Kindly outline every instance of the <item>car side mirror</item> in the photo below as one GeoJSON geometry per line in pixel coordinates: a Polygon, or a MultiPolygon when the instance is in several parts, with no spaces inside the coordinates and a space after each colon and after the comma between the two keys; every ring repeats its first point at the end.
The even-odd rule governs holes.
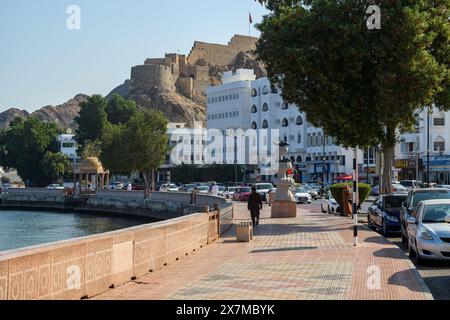
{"type": "Polygon", "coordinates": [[[413,217],[409,217],[407,220],[407,223],[411,225],[416,225],[418,223],[417,219],[413,217]]]}

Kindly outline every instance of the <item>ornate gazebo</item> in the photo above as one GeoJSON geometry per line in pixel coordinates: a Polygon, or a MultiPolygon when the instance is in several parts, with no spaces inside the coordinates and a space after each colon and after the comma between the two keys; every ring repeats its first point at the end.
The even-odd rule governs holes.
{"type": "Polygon", "coordinates": [[[77,190],[77,184],[78,182],[78,190],[80,195],[84,194],[88,194],[93,192],[107,188],[109,184],[109,171],[104,169],[100,161],[95,157],[91,157],[81,161],[81,163],[74,166],[74,190],[77,190]]]}

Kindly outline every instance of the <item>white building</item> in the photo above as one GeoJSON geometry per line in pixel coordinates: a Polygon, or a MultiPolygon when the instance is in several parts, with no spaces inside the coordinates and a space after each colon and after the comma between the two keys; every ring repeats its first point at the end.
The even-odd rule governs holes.
{"type": "MultiPolygon", "coordinates": [[[[337,177],[351,174],[353,163],[353,151],[334,145],[332,137],[324,137],[322,129],[316,128],[309,124],[305,113],[301,113],[296,105],[290,105],[284,102],[278,89],[272,86],[268,78],[261,78],[256,80],[253,70],[236,70],[236,73],[228,72],[224,74],[222,85],[207,88],[208,105],[207,112],[207,129],[218,129],[223,131],[227,129],[278,129],[280,138],[290,144],[289,151],[289,157],[296,165],[299,172],[298,181],[304,181],[321,180],[323,164],[325,161],[325,169],[324,182],[332,182],[337,177]],[[238,92],[238,99],[229,98],[238,92]]],[[[261,181],[273,181],[276,176],[261,176],[261,181]]],[[[363,163],[363,153],[359,152],[359,163],[363,163]]]]}
{"type": "Polygon", "coordinates": [[[427,181],[427,161],[428,139],[429,137],[430,159],[430,181],[445,184],[450,184],[450,112],[443,112],[431,107],[429,117],[426,109],[419,113],[418,120],[415,128],[415,132],[401,135],[401,142],[396,146],[395,155],[395,160],[396,167],[400,170],[399,175],[399,179],[416,179],[416,170],[419,173],[418,180],[427,181]],[[418,163],[415,159],[419,159],[418,163]]]}
{"type": "Polygon", "coordinates": [[[60,134],[57,139],[59,146],[60,152],[68,157],[70,162],[72,163],[76,163],[80,161],[80,158],[77,153],[77,145],[74,134],[60,134]]]}

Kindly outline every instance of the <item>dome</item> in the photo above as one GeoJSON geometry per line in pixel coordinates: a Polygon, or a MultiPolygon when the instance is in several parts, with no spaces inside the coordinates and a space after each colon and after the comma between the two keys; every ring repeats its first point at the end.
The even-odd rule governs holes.
{"type": "Polygon", "coordinates": [[[103,166],[102,165],[98,158],[94,157],[90,157],[81,161],[79,168],[80,173],[100,173],[104,172],[103,166]]]}

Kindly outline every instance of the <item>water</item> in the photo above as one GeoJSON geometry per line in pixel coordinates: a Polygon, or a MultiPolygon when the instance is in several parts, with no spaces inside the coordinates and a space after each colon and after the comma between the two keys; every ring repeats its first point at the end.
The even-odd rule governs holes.
{"type": "Polygon", "coordinates": [[[47,243],[51,242],[64,240],[117,230],[152,222],[153,221],[140,219],[111,217],[87,214],[18,211],[0,211],[0,252],[15,249],[47,243]]]}

